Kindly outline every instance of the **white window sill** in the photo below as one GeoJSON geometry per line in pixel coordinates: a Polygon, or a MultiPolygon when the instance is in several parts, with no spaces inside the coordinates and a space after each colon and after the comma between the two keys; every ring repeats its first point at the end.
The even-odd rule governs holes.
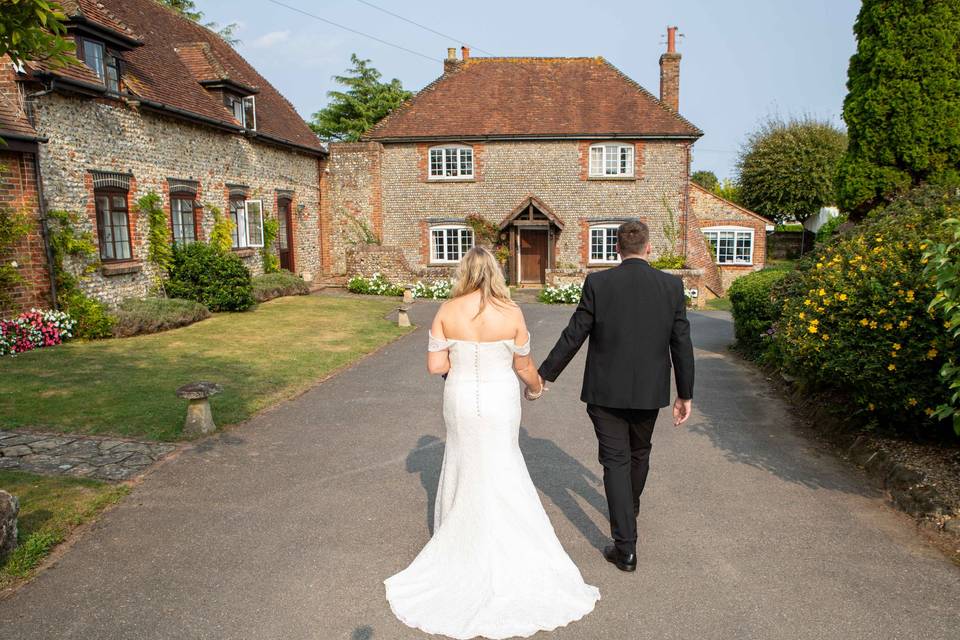
{"type": "Polygon", "coordinates": [[[475,176],[458,176],[456,177],[428,177],[428,182],[475,182],[475,176]]]}
{"type": "Polygon", "coordinates": [[[587,180],[597,180],[628,181],[632,181],[637,179],[634,175],[589,175],[587,180]]]}
{"type": "Polygon", "coordinates": [[[740,267],[750,267],[755,265],[751,262],[717,262],[716,264],[721,267],[733,266],[740,267]]]}
{"type": "Polygon", "coordinates": [[[587,267],[596,267],[613,266],[621,264],[621,261],[591,261],[587,263],[587,267]]]}

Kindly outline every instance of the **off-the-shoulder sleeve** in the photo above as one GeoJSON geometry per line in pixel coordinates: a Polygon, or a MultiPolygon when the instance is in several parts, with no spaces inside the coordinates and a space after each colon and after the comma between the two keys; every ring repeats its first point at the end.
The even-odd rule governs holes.
{"type": "Polygon", "coordinates": [[[532,339],[532,335],[528,334],[528,339],[525,345],[519,346],[514,342],[512,348],[513,352],[518,355],[524,356],[529,355],[531,346],[532,339]]]}
{"type": "Polygon", "coordinates": [[[428,351],[433,352],[440,351],[448,349],[451,343],[446,340],[442,340],[435,338],[428,330],[428,351]]]}

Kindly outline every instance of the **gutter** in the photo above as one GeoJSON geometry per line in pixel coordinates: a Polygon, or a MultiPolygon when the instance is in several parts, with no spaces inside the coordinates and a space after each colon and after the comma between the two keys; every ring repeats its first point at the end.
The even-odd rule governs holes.
{"type": "Polygon", "coordinates": [[[58,296],[53,251],[50,239],[49,221],[47,215],[47,211],[43,187],[43,183],[39,158],[39,149],[34,154],[34,168],[37,187],[38,206],[40,217],[41,235],[46,256],[50,284],[51,304],[54,311],[59,310],[58,303],[58,296]]]}
{"type": "Polygon", "coordinates": [[[42,136],[25,134],[4,131],[0,131],[0,139],[22,142],[41,143],[49,142],[47,138],[42,136]]]}
{"type": "Polygon", "coordinates": [[[642,140],[683,140],[694,141],[703,135],[679,134],[660,134],[656,135],[644,134],[598,134],[526,134],[508,135],[502,134],[455,136],[424,136],[402,137],[379,137],[361,138],[360,142],[399,143],[428,142],[483,141],[546,140],[615,140],[619,139],[642,140]]]}

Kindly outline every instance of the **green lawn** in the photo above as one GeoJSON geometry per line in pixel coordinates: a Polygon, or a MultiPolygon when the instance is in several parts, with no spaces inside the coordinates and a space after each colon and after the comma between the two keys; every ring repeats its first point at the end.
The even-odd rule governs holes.
{"type": "Polygon", "coordinates": [[[733,308],[728,297],[722,297],[720,298],[714,298],[707,301],[705,305],[705,310],[714,310],[729,311],[733,308]]]}
{"type": "Polygon", "coordinates": [[[18,520],[18,546],[6,559],[0,559],[0,589],[6,588],[21,579],[29,577],[35,567],[50,551],[54,546],[64,540],[73,528],[88,521],[109,505],[114,503],[129,492],[129,487],[122,485],[114,485],[91,479],[41,476],[23,472],[9,471],[0,471],[0,488],[18,497],[20,505],[18,520]]]}
{"type": "Polygon", "coordinates": [[[76,342],[3,359],[0,366],[6,384],[0,386],[0,428],[29,427],[68,432],[106,433],[160,440],[180,439],[187,403],[174,395],[177,387],[190,381],[209,380],[223,384],[224,391],[210,400],[215,420],[221,425],[239,423],[261,409],[304,390],[329,373],[407,332],[384,319],[384,315],[397,304],[395,300],[322,296],[297,296],[276,299],[246,313],[220,314],[196,324],[158,334],[91,342],[76,342]]]}

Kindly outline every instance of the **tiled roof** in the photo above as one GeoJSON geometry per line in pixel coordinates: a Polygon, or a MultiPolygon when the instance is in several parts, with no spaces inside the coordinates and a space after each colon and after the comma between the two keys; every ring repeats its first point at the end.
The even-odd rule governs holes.
{"type": "Polygon", "coordinates": [[[368,132],[366,138],[376,140],[482,138],[531,136],[544,138],[585,136],[698,137],[703,134],[697,127],[664,105],[653,95],[602,58],[478,58],[458,63],[457,69],[440,77],[368,132]]]}
{"type": "MultiPolygon", "coordinates": [[[[30,125],[23,110],[5,95],[0,94],[0,139],[6,134],[13,134],[33,138],[37,138],[37,133],[34,128],[30,125]]],[[[2,144],[0,144],[0,150],[2,150],[2,144]]]]}
{"type": "MultiPolygon", "coordinates": [[[[124,63],[123,78],[127,88],[149,108],[165,108],[184,115],[236,127],[240,124],[222,103],[222,99],[200,85],[203,80],[228,80],[255,89],[257,133],[275,140],[323,153],[321,143],[289,102],[227,43],[214,33],[153,0],[77,0],[68,7],[68,16],[76,6],[85,18],[111,30],[121,29],[130,38],[138,40],[143,44],[121,53],[124,63]]],[[[58,77],[103,88],[103,82],[83,64],[52,71],[58,77]]]]}
{"type": "Polygon", "coordinates": [[[128,38],[138,40],[139,38],[129,26],[125,24],[103,3],[93,0],[61,0],[60,4],[67,16],[73,18],[84,18],[102,27],[123,35],[128,38]]]}

